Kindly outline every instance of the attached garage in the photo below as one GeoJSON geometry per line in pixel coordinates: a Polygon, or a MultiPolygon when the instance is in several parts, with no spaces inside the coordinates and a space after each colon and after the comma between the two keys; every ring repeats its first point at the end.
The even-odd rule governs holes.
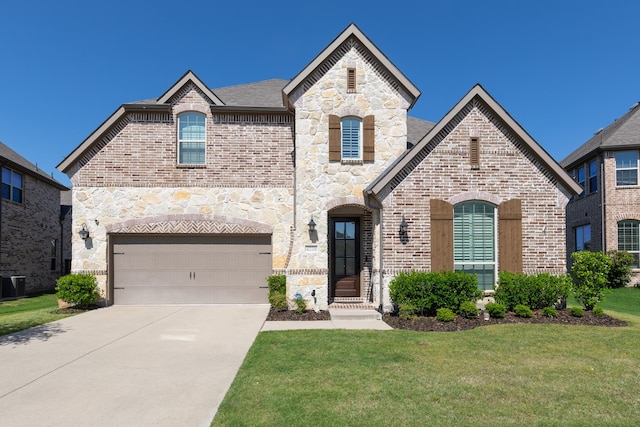
{"type": "Polygon", "coordinates": [[[168,236],[164,235],[112,235],[111,240],[113,275],[113,303],[118,304],[217,304],[240,303],[267,303],[267,286],[266,277],[272,273],[271,235],[168,236]]]}

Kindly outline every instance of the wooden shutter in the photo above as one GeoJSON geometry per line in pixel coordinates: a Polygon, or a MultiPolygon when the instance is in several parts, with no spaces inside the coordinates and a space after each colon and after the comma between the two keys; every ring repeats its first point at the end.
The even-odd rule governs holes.
{"type": "Polygon", "coordinates": [[[445,201],[432,199],[430,202],[430,207],[431,215],[430,219],[431,237],[431,271],[453,271],[454,267],[453,236],[453,206],[445,201]]]}
{"type": "Polygon", "coordinates": [[[375,123],[374,116],[370,115],[363,118],[363,161],[375,161],[375,123]]]}
{"type": "Polygon", "coordinates": [[[329,161],[341,161],[341,124],[340,117],[336,115],[329,115],[329,161]]]}
{"type": "Polygon", "coordinates": [[[474,169],[479,169],[479,139],[476,137],[472,137],[470,140],[470,164],[473,170],[474,169]]]}
{"type": "Polygon", "coordinates": [[[501,203],[498,208],[498,228],[499,250],[499,270],[515,273],[523,273],[522,248],[522,207],[521,200],[514,199],[501,203]]]}

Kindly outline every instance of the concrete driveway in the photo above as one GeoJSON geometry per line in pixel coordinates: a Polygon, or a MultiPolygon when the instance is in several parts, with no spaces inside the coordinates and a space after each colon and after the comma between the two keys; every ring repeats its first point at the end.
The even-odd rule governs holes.
{"type": "Polygon", "coordinates": [[[11,426],[208,426],[247,353],[264,322],[269,309],[268,305],[209,305],[205,306],[116,306],[88,312],[12,335],[0,337],[0,424],[11,426]]]}

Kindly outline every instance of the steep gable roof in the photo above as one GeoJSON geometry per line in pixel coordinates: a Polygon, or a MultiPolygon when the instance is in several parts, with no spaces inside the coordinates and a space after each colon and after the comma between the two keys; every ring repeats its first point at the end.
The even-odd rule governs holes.
{"type": "Polygon", "coordinates": [[[161,96],[157,99],[157,104],[162,104],[166,103],[182,89],[186,84],[190,83],[194,84],[197,88],[209,98],[212,104],[217,105],[225,105],[190,69],[184,75],[161,96]]]}
{"type": "Polygon", "coordinates": [[[469,104],[475,100],[483,104],[512,132],[520,139],[527,150],[540,161],[543,167],[553,176],[569,191],[579,194],[582,189],[562,168],[480,85],[476,84],[429,132],[416,146],[406,152],[365,189],[366,194],[378,196],[385,188],[397,186],[424,157],[440,133],[448,134],[451,130],[451,122],[466,109],[469,104]]]}
{"type": "Polygon", "coordinates": [[[214,89],[214,93],[223,101],[226,106],[260,107],[267,108],[284,108],[282,96],[283,87],[289,82],[282,79],[272,79],[259,82],[225,87],[214,89]]]}
{"type": "Polygon", "coordinates": [[[607,149],[630,149],[640,147],[640,103],[636,103],[630,108],[628,112],[616,120],[607,127],[596,132],[595,135],[560,162],[563,167],[568,168],[583,160],[597,152],[607,149]]]}
{"type": "Polygon", "coordinates": [[[68,190],[68,188],[54,179],[39,168],[3,143],[0,141],[0,163],[18,171],[35,177],[40,180],[45,182],[61,190],[68,190]]]}
{"type": "Polygon", "coordinates": [[[309,79],[313,77],[313,75],[340,47],[344,43],[352,37],[364,46],[398,84],[401,85],[411,98],[411,107],[422,93],[409,80],[371,41],[355,24],[350,24],[340,35],[323,50],[297,75],[284,87],[283,92],[285,99],[285,104],[289,105],[289,96],[309,79]]]}

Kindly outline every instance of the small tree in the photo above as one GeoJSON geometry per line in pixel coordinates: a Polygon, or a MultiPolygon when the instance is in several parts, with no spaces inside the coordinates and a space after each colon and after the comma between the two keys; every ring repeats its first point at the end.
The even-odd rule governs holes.
{"type": "Polygon", "coordinates": [[[611,267],[608,276],[608,288],[619,288],[627,286],[631,278],[631,267],[634,261],[633,255],[626,251],[614,251],[616,250],[607,252],[607,254],[611,259],[611,267]]]}
{"type": "Polygon", "coordinates": [[[612,261],[604,252],[596,252],[582,251],[580,252],[575,252],[571,255],[572,261],[571,274],[573,281],[572,289],[576,300],[582,304],[585,310],[591,310],[599,303],[605,301],[604,294],[607,288],[608,276],[611,266],[612,261]]]}
{"type": "Polygon", "coordinates": [[[85,309],[96,303],[100,296],[95,275],[91,274],[68,274],[57,279],[56,294],[58,298],[80,309],[85,309]]]}

